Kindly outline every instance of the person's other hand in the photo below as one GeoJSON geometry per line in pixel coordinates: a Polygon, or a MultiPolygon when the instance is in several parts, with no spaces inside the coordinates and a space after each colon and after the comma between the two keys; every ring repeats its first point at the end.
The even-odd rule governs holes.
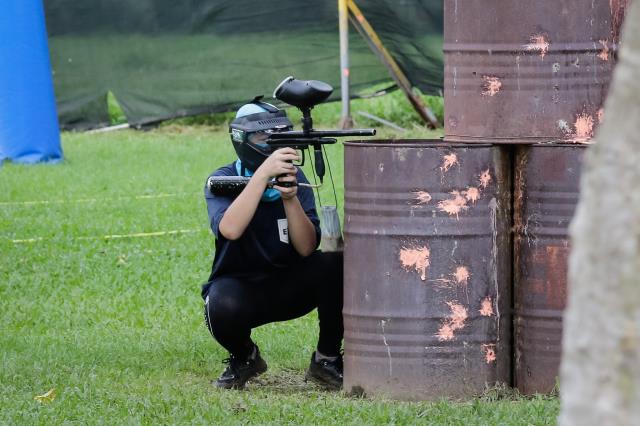
{"type": "Polygon", "coordinates": [[[262,164],[256,171],[255,175],[260,177],[265,183],[275,176],[294,174],[294,179],[297,170],[292,162],[300,160],[299,156],[293,148],[285,147],[286,148],[281,148],[273,152],[262,164]]]}
{"type": "MultiPolygon", "coordinates": [[[[276,183],[273,189],[277,189],[280,193],[283,200],[287,200],[291,199],[295,197],[297,193],[297,185],[287,186],[281,186],[276,183]]],[[[292,174],[288,174],[284,176],[280,176],[277,178],[277,182],[286,183],[292,183],[296,184],[297,182],[296,174],[297,170],[294,165],[295,170],[292,174]]]]}

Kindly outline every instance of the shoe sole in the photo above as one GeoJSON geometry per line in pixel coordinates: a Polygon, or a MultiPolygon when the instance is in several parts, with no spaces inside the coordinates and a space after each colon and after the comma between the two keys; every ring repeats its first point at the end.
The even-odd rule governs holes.
{"type": "Polygon", "coordinates": [[[326,390],[334,391],[338,391],[342,389],[342,384],[329,383],[323,379],[318,377],[307,371],[305,375],[305,381],[310,381],[321,387],[326,390]]]}
{"type": "Polygon", "coordinates": [[[258,371],[244,382],[241,384],[231,384],[221,383],[217,381],[213,381],[213,384],[217,387],[221,389],[232,390],[243,390],[245,387],[247,382],[261,375],[267,371],[268,367],[265,362],[264,368],[258,371]]]}

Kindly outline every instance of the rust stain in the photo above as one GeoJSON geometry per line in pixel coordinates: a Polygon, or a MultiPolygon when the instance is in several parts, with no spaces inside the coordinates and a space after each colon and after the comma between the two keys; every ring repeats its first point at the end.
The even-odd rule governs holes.
{"type": "Polygon", "coordinates": [[[414,191],[413,193],[415,196],[415,200],[417,200],[418,204],[425,204],[431,201],[432,197],[431,196],[428,192],[424,191],[414,191]]]}
{"type": "Polygon", "coordinates": [[[454,152],[449,154],[443,156],[443,164],[440,168],[441,172],[444,173],[448,171],[452,166],[459,164],[458,161],[457,156],[454,152]]]}
{"type": "Polygon", "coordinates": [[[614,43],[617,43],[620,35],[621,29],[622,24],[625,16],[629,0],[609,0],[611,13],[611,31],[614,43]]]}
{"type": "Polygon", "coordinates": [[[571,249],[567,246],[547,246],[545,256],[546,269],[545,274],[546,278],[545,293],[547,305],[555,309],[564,309],[566,305],[567,295],[568,260],[571,249]]]}
{"type": "Polygon", "coordinates": [[[501,89],[502,83],[499,77],[486,75],[481,77],[484,79],[482,95],[485,96],[493,96],[497,94],[501,89]]]}
{"type": "Polygon", "coordinates": [[[542,279],[536,278],[530,278],[529,280],[528,289],[534,294],[544,294],[546,290],[545,289],[545,283],[542,279]]]}
{"type": "Polygon", "coordinates": [[[480,196],[480,192],[478,188],[474,187],[468,187],[466,190],[462,191],[462,193],[467,201],[469,201],[475,204],[475,202],[479,200],[480,196]]]}
{"type": "Polygon", "coordinates": [[[495,344],[481,344],[481,349],[485,357],[485,360],[487,364],[489,364],[496,361],[495,344]]]}
{"type": "Polygon", "coordinates": [[[488,169],[484,171],[483,171],[479,177],[480,185],[481,188],[484,189],[488,186],[492,179],[489,169],[488,169]]]}
{"type": "Polygon", "coordinates": [[[487,296],[482,300],[481,305],[479,312],[482,316],[492,316],[494,313],[492,304],[492,300],[490,296],[487,296]]]}
{"type": "Polygon", "coordinates": [[[427,276],[427,270],[430,264],[430,249],[426,246],[421,247],[401,247],[399,258],[403,267],[407,270],[413,269],[420,274],[421,281],[425,281],[427,276]]]}
{"type": "Polygon", "coordinates": [[[440,341],[449,341],[453,339],[455,331],[463,328],[468,317],[467,309],[462,305],[452,301],[450,302],[446,302],[450,309],[451,313],[448,318],[442,324],[436,335],[440,341]]]}
{"type": "Polygon", "coordinates": [[[528,51],[538,52],[541,58],[544,59],[544,57],[548,51],[550,43],[549,42],[545,35],[541,34],[535,34],[530,37],[530,42],[523,47],[528,51]]]}
{"type": "Polygon", "coordinates": [[[457,219],[460,212],[469,208],[467,205],[467,201],[460,191],[455,190],[450,193],[453,197],[445,200],[438,202],[437,206],[440,210],[449,214],[450,216],[455,215],[457,219]]]}
{"type": "Polygon", "coordinates": [[[607,40],[599,40],[599,42],[602,46],[602,50],[600,52],[597,56],[602,60],[604,61],[608,61],[609,59],[609,48],[607,40]]]}

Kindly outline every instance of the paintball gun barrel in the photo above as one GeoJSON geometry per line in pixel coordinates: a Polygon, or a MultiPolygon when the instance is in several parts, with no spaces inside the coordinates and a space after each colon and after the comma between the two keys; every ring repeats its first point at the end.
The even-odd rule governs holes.
{"type": "MultiPolygon", "coordinates": [[[[207,182],[207,186],[210,192],[216,195],[225,196],[237,196],[247,185],[251,177],[235,176],[210,176],[207,182]]],[[[291,182],[278,182],[275,178],[267,184],[267,188],[273,188],[273,186],[278,185],[284,187],[298,186],[303,187],[315,188],[319,186],[300,182],[295,183],[291,182]]]]}

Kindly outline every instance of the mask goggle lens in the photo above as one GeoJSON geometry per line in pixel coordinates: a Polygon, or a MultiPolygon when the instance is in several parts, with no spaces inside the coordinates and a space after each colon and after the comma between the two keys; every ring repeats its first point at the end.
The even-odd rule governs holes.
{"type": "MultiPolygon", "coordinates": [[[[266,143],[267,139],[268,139],[270,134],[279,132],[280,131],[284,131],[287,129],[268,129],[268,130],[253,132],[247,135],[247,141],[252,144],[261,148],[268,148],[270,145],[266,143]]],[[[301,160],[292,163],[297,166],[302,166],[304,162],[303,157],[303,152],[298,148],[297,153],[300,159],[301,160]]]]}
{"type": "Polygon", "coordinates": [[[247,135],[247,139],[249,143],[262,147],[267,147],[268,145],[266,142],[271,132],[272,131],[260,131],[258,132],[254,132],[247,135]]]}

